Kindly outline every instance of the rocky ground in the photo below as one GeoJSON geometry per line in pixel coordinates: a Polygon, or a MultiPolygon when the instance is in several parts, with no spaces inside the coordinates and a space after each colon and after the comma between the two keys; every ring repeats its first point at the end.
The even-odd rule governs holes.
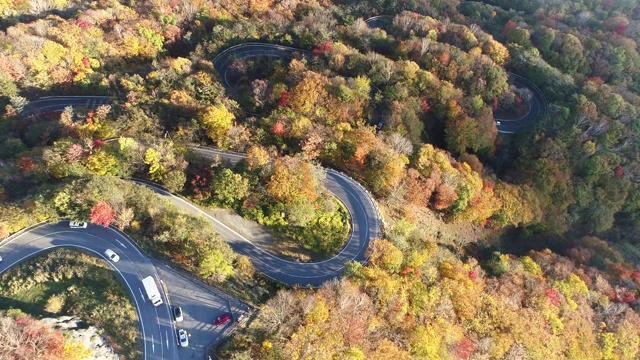
{"type": "Polygon", "coordinates": [[[62,316],[55,318],[44,318],[40,321],[45,324],[49,325],[62,332],[77,342],[83,343],[87,348],[91,349],[92,356],[89,357],[88,360],[117,360],[120,358],[114,352],[106,340],[102,335],[102,329],[95,326],[88,326],[79,318],[71,316],[62,316]]]}

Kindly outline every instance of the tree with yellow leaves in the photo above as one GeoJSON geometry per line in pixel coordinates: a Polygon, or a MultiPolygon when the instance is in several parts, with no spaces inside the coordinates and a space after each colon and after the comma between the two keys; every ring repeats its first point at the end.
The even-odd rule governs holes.
{"type": "Polygon", "coordinates": [[[289,94],[289,99],[288,103],[293,110],[299,113],[307,116],[311,116],[318,113],[321,109],[322,103],[328,95],[325,87],[328,83],[328,79],[320,74],[310,71],[306,71],[301,81],[293,87],[289,94]]]}
{"type": "Polygon", "coordinates": [[[219,147],[224,147],[228,141],[227,136],[230,129],[232,128],[235,117],[224,105],[221,104],[217,106],[211,105],[206,110],[199,118],[201,126],[203,127],[208,137],[219,147]]]}
{"type": "Polygon", "coordinates": [[[247,152],[247,158],[248,168],[251,170],[261,167],[268,163],[269,159],[269,152],[265,148],[258,145],[252,145],[247,152]]]}

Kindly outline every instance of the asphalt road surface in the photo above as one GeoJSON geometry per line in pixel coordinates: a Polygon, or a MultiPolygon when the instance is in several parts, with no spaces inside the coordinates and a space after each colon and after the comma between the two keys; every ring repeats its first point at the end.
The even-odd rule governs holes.
{"type": "Polygon", "coordinates": [[[506,119],[496,118],[498,132],[511,134],[517,132],[524,127],[535,123],[541,119],[546,114],[547,108],[547,103],[543,93],[532,83],[526,79],[516,74],[510,73],[509,75],[512,79],[511,83],[517,87],[522,88],[527,88],[532,94],[527,113],[518,118],[506,119]]]}
{"type": "MultiPolygon", "coordinates": [[[[285,260],[260,248],[248,239],[193,204],[153,184],[146,182],[138,182],[154,190],[158,195],[163,196],[183,210],[194,215],[201,215],[208,219],[216,231],[232,248],[235,252],[249,256],[258,271],[273,279],[290,286],[298,285],[304,287],[318,287],[328,280],[339,277],[348,261],[357,261],[364,262],[366,258],[365,253],[371,238],[376,238],[380,236],[380,219],[373,201],[364,188],[352,179],[338,172],[331,170],[327,170],[326,187],[344,204],[351,216],[351,232],[345,246],[336,256],[321,262],[300,262],[285,260]]],[[[246,157],[242,154],[225,152],[216,149],[197,147],[190,147],[191,151],[204,157],[213,159],[217,157],[235,163],[246,157]]]]}
{"type": "Polygon", "coordinates": [[[55,96],[53,97],[44,97],[25,105],[20,115],[24,117],[45,115],[49,112],[62,112],[66,107],[71,106],[75,108],[81,108],[94,109],[102,105],[111,103],[113,98],[108,96],[55,96]]]}
{"type": "Polygon", "coordinates": [[[173,306],[180,306],[183,312],[184,321],[175,323],[177,329],[184,328],[189,334],[189,347],[179,349],[179,359],[185,360],[192,359],[205,359],[207,347],[212,340],[217,341],[221,340],[224,333],[232,330],[236,323],[232,320],[221,326],[213,326],[214,319],[225,312],[231,311],[235,321],[248,308],[238,301],[222,294],[193,280],[187,275],[163,263],[155,262],[156,267],[161,278],[168,290],[169,303],[173,306]]]}
{"type": "Polygon", "coordinates": [[[375,16],[364,20],[365,24],[370,28],[379,28],[383,25],[381,25],[381,20],[388,18],[393,19],[393,16],[389,15],[378,15],[380,16],[375,16]]]}
{"type": "Polygon", "coordinates": [[[139,316],[143,343],[144,359],[179,359],[176,333],[174,332],[172,319],[165,294],[160,282],[156,269],[149,259],[138,249],[131,239],[113,229],[89,224],[87,229],[70,229],[66,220],[57,224],[48,224],[35,227],[21,234],[0,242],[0,256],[4,257],[0,265],[0,275],[21,261],[56,247],[65,247],[74,248],[105,259],[118,274],[129,290],[132,296],[139,316]],[[148,276],[152,276],[155,280],[165,304],[155,307],[147,298],[141,280],[148,276]],[[111,249],[119,255],[120,259],[119,263],[113,263],[104,256],[105,249],[111,249]]]}
{"type": "Polygon", "coordinates": [[[263,56],[286,58],[293,58],[298,55],[303,56],[309,56],[310,52],[306,50],[266,43],[246,43],[234,46],[233,46],[224,50],[214,58],[213,63],[214,67],[222,79],[226,87],[230,89],[235,89],[227,80],[227,73],[228,67],[234,59],[244,59],[252,57],[263,56]]]}

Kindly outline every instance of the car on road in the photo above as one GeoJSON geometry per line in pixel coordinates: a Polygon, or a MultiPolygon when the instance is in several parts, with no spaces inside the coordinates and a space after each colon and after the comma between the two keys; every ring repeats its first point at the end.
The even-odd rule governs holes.
{"type": "Polygon", "coordinates": [[[496,125],[499,126],[501,125],[501,122],[500,121],[496,121],[496,125]]]}
{"type": "Polygon", "coordinates": [[[178,344],[182,347],[187,347],[189,344],[187,331],[183,329],[179,329],[178,332],[178,344]]]}
{"type": "Polygon", "coordinates": [[[173,309],[173,311],[174,317],[176,322],[179,322],[183,321],[183,315],[181,307],[177,306],[176,305],[173,309]]]}
{"type": "Polygon", "coordinates": [[[229,312],[227,312],[217,317],[214,321],[214,325],[217,326],[222,325],[226,323],[230,320],[231,320],[231,313],[229,312]]]}
{"type": "Polygon", "coordinates": [[[0,262],[2,262],[3,258],[2,260],[2,256],[0,256],[0,262]]]}
{"type": "Polygon", "coordinates": [[[88,224],[86,222],[70,221],[69,223],[69,227],[72,228],[87,228],[88,224]]]}
{"type": "Polygon", "coordinates": [[[118,262],[120,258],[119,257],[113,250],[109,249],[107,249],[104,254],[112,261],[115,263],[117,263],[118,262]]]}

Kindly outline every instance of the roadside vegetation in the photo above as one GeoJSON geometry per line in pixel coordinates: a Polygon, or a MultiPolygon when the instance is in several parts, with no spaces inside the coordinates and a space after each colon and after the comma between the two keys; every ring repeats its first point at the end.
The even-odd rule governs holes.
{"type": "Polygon", "coordinates": [[[0,311],[0,341],[4,344],[0,348],[0,358],[5,359],[61,360],[81,360],[86,358],[91,355],[91,351],[82,344],[73,341],[65,337],[64,334],[48,326],[41,323],[33,317],[15,309],[0,311]]]}
{"type": "Polygon", "coordinates": [[[224,162],[215,162],[205,159],[193,159],[188,170],[188,193],[192,199],[201,205],[233,209],[246,218],[265,226],[273,240],[267,243],[267,249],[281,256],[304,261],[317,261],[331,256],[340,250],[349,236],[350,220],[347,210],[324,186],[325,170],[313,163],[298,157],[280,157],[272,160],[264,148],[254,147],[249,150],[249,158],[240,162],[235,167],[230,167],[224,162]]]}
{"type": "MultiPolygon", "coordinates": [[[[89,324],[93,324],[104,330],[107,339],[112,348],[125,359],[138,359],[142,357],[141,344],[141,333],[139,327],[138,315],[129,294],[114,272],[103,260],[72,250],[60,249],[28,260],[11,269],[0,277],[0,288],[2,292],[0,299],[0,309],[14,309],[34,317],[69,315],[80,317],[89,324]]],[[[70,352],[50,349],[51,359],[58,355],[62,359],[83,359],[80,354],[68,357],[62,355],[70,352]]],[[[18,316],[17,323],[26,326],[22,321],[32,322],[33,320],[18,321],[18,316]]],[[[34,355],[34,359],[43,357],[34,355]]],[[[30,327],[38,327],[34,323],[30,327]]]]}

